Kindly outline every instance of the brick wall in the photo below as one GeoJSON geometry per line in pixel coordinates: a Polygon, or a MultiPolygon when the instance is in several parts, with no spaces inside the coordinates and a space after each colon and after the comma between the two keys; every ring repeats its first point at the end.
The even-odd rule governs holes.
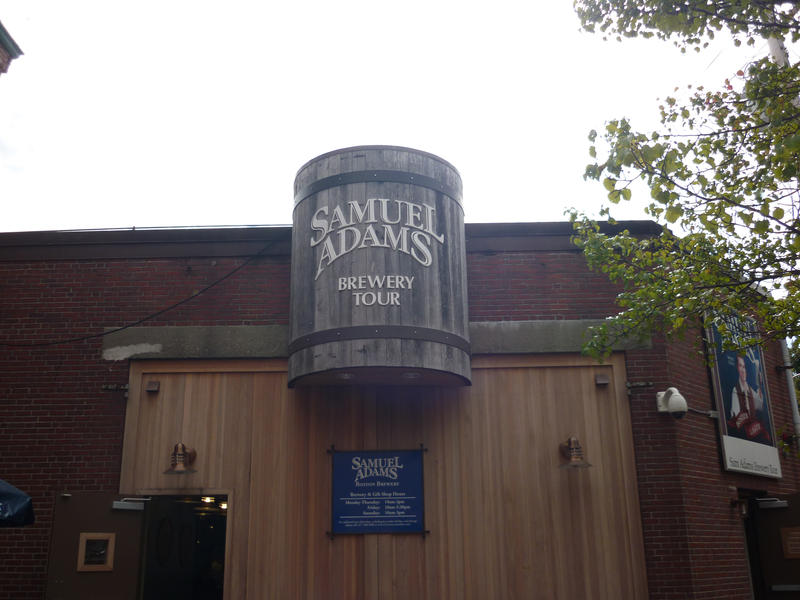
{"type": "Polygon", "coordinates": [[[493,252],[471,253],[468,258],[468,276],[469,314],[472,321],[559,319],[593,319],[604,318],[613,311],[615,289],[604,275],[588,271],[582,255],[576,252],[557,251],[553,252],[493,252]]]}
{"type": "MultiPolygon", "coordinates": [[[[729,502],[738,495],[737,489],[767,492],[771,495],[783,496],[800,491],[800,461],[793,456],[782,459],[782,479],[780,480],[721,471],[722,460],[717,431],[717,421],[700,415],[691,414],[674,425],[678,439],[678,463],[688,528],[692,542],[689,548],[694,599],[727,598],[751,599],[747,558],[743,550],[745,542],[743,525],[737,509],[729,502]]],[[[674,344],[668,348],[670,376],[673,381],[681,381],[691,406],[704,410],[715,408],[713,390],[707,371],[698,369],[695,357],[700,342],[699,338],[674,344]]],[[[766,374],[775,429],[791,429],[792,418],[785,375],[775,367],[782,364],[779,345],[774,343],[765,350],[766,374]]]]}
{"type": "MultiPolygon", "coordinates": [[[[679,422],[655,410],[655,393],[677,384],[692,406],[706,411],[713,406],[708,374],[696,354],[698,339],[667,344],[657,339],[652,350],[629,352],[626,359],[645,545],[651,598],[749,598],[749,584],[742,523],[730,503],[730,486],[783,493],[800,489],[800,469],[796,458],[783,460],[784,481],[723,473],[721,469],[715,421],[692,413],[679,422]]],[[[55,346],[0,347],[0,477],[33,495],[38,523],[22,530],[0,530],[0,598],[22,600],[43,598],[54,497],[62,490],[115,492],[118,487],[125,404],[122,391],[104,391],[104,386],[127,384],[127,363],[101,362],[99,337],[55,346]]],[[[245,259],[232,257],[164,259],[11,260],[0,263],[0,342],[19,344],[38,344],[90,335],[136,321],[190,297],[240,266],[245,259]]],[[[580,254],[573,251],[524,251],[471,252],[468,257],[470,321],[603,318],[613,310],[614,287],[601,275],[588,272],[580,254]]],[[[252,261],[231,277],[175,309],[146,322],[150,325],[260,325],[289,323],[289,256],[269,255],[252,261]]],[[[768,375],[776,427],[791,421],[783,376],[776,374],[777,348],[768,352],[768,375]]]]}
{"type": "MultiPolygon", "coordinates": [[[[125,406],[123,391],[104,391],[103,386],[127,384],[127,363],[102,362],[100,338],[52,346],[0,348],[0,477],[33,496],[37,522],[32,528],[0,531],[0,598],[19,600],[43,597],[54,498],[63,490],[115,492],[118,488],[125,406]]],[[[89,335],[136,321],[189,297],[242,264],[243,258],[193,258],[168,260],[45,261],[0,263],[0,341],[15,344],[42,344],[89,335]]],[[[149,325],[262,325],[288,322],[289,292],[289,266],[287,257],[264,257],[254,261],[230,278],[187,303],[148,322],[149,325]]]]}
{"type": "Polygon", "coordinates": [[[11,61],[10,55],[4,48],[0,47],[0,74],[7,72],[11,61]]]}

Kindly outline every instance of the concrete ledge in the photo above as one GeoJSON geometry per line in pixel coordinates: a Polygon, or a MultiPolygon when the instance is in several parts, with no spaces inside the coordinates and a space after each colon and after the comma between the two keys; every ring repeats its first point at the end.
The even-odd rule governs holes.
{"type": "MultiPolygon", "coordinates": [[[[524,354],[537,353],[580,352],[583,345],[588,327],[601,324],[603,320],[538,320],[534,321],[504,321],[470,322],[470,336],[473,354],[524,354]]],[[[627,341],[615,346],[614,350],[630,350],[652,347],[649,339],[639,343],[627,341]]]]}
{"type": "MultiPolygon", "coordinates": [[[[135,359],[178,359],[279,358],[288,356],[289,328],[285,325],[262,326],[189,326],[135,327],[110,334],[103,338],[102,359],[112,361],[135,359]]],[[[540,321],[503,321],[470,323],[472,354],[533,354],[537,353],[580,352],[587,328],[603,322],[598,320],[544,320],[540,321]]],[[[652,347],[649,339],[641,343],[626,342],[618,345],[615,350],[628,350],[652,347]]]]}
{"type": "Polygon", "coordinates": [[[110,334],[103,338],[102,356],[104,360],[151,359],[224,358],[265,358],[286,357],[288,344],[288,325],[268,325],[264,326],[179,326],[157,327],[136,327],[110,334]]]}

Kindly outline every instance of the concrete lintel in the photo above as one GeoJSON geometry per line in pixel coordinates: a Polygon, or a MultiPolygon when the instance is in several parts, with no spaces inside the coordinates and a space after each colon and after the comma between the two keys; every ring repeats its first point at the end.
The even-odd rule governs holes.
{"type": "MultiPolygon", "coordinates": [[[[587,339],[586,334],[588,327],[601,324],[603,320],[537,320],[533,321],[504,321],[470,322],[470,333],[472,354],[513,354],[579,352],[587,339]]],[[[625,341],[615,346],[613,350],[629,350],[652,347],[650,339],[639,342],[625,341]]]]}
{"type": "MultiPolygon", "coordinates": [[[[262,326],[190,326],[136,327],[113,333],[103,338],[103,359],[113,361],[132,359],[272,358],[287,357],[289,332],[287,325],[268,325],[262,326]]],[[[471,354],[531,354],[535,353],[580,352],[588,327],[603,322],[599,320],[539,320],[531,321],[470,322],[471,354]]],[[[614,350],[628,350],[651,347],[650,339],[639,343],[626,342],[618,345],[614,350]]]]}
{"type": "Polygon", "coordinates": [[[103,337],[103,360],[150,359],[229,358],[265,358],[286,357],[288,344],[288,327],[284,325],[268,325],[264,326],[186,326],[136,327],[113,333],[103,337]]]}

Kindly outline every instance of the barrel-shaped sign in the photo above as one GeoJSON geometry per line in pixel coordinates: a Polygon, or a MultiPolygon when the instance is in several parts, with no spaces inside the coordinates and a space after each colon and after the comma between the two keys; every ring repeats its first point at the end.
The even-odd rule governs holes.
{"type": "Polygon", "coordinates": [[[453,166],[434,155],[406,148],[383,146],[363,146],[335,151],[315,158],[300,169],[295,180],[295,205],[293,218],[289,385],[347,383],[464,385],[470,382],[465,246],[460,176],[453,166]]]}

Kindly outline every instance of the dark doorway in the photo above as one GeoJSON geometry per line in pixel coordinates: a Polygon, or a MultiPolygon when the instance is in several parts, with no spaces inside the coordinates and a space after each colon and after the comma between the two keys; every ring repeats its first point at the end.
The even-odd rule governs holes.
{"type": "Polygon", "coordinates": [[[749,508],[746,529],[755,600],[780,600],[800,597],[800,570],[797,565],[800,560],[800,493],[792,496],[778,497],[769,497],[765,495],[749,498],[749,508]]]}
{"type": "Polygon", "coordinates": [[[146,516],[142,585],[142,600],[221,600],[223,595],[227,502],[227,495],[208,496],[154,496],[149,504],[146,516]]]}

